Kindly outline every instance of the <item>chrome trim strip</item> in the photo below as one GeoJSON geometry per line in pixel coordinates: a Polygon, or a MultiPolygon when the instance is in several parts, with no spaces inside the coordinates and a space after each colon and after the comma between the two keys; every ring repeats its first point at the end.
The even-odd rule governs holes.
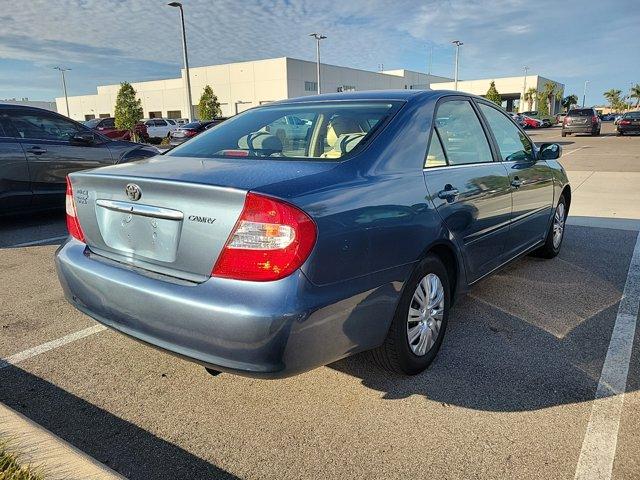
{"type": "Polygon", "coordinates": [[[127,202],[118,201],[103,199],[97,199],[96,204],[101,207],[118,212],[135,214],[137,215],[156,218],[172,220],[183,220],[184,216],[182,212],[175,210],[141,204],[134,204],[127,202]]]}

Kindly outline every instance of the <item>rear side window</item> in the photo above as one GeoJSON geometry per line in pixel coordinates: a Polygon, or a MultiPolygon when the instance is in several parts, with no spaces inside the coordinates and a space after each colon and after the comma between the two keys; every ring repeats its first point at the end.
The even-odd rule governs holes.
{"type": "Polygon", "coordinates": [[[427,168],[446,166],[447,162],[441,142],[436,131],[434,131],[432,135],[430,146],[426,157],[424,167],[427,168]]]}
{"type": "Polygon", "coordinates": [[[17,112],[12,114],[12,120],[20,138],[67,141],[80,130],[76,124],[65,119],[54,115],[50,115],[46,113],[17,112]]]}
{"type": "Polygon", "coordinates": [[[453,100],[440,104],[436,113],[434,128],[441,140],[449,165],[457,165],[492,162],[493,158],[488,141],[481,124],[470,102],[466,100],[453,100]]]}
{"type": "Polygon", "coordinates": [[[372,136],[401,106],[404,102],[394,101],[338,101],[334,102],[313,102],[296,104],[268,106],[255,108],[231,118],[171,151],[168,156],[261,158],[266,157],[285,159],[289,158],[302,159],[334,160],[342,158],[365,144],[372,136]]]}
{"type": "Polygon", "coordinates": [[[580,117],[587,117],[595,115],[594,111],[591,109],[574,109],[569,111],[567,115],[569,116],[580,117]]]}
{"type": "Polygon", "coordinates": [[[510,161],[533,160],[533,152],[532,145],[524,134],[502,113],[493,107],[480,103],[479,107],[491,129],[498,145],[501,157],[503,161],[510,161]]]}
{"type": "Polygon", "coordinates": [[[630,112],[623,115],[623,118],[630,119],[636,119],[634,120],[640,119],[640,111],[636,111],[638,112],[630,112]]]}

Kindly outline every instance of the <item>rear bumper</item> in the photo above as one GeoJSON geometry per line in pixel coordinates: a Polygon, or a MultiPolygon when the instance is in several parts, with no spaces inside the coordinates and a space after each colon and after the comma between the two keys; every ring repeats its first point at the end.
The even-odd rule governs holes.
{"type": "Polygon", "coordinates": [[[587,125],[582,125],[578,126],[564,126],[562,127],[562,131],[568,133],[593,133],[597,132],[598,128],[597,126],[587,125]]]}
{"type": "Polygon", "coordinates": [[[626,133],[636,132],[640,132],[640,125],[618,125],[616,126],[617,132],[626,133]]]}
{"type": "Polygon", "coordinates": [[[396,282],[391,282],[381,287],[359,292],[354,282],[332,288],[315,286],[299,271],[277,282],[246,282],[214,278],[198,285],[140,273],[130,267],[107,260],[90,252],[84,244],[71,239],[56,251],[56,268],[67,300],[80,310],[105,325],[143,342],[212,368],[249,376],[273,378],[290,376],[331,362],[355,352],[375,347],[384,340],[400,292],[396,282]]]}

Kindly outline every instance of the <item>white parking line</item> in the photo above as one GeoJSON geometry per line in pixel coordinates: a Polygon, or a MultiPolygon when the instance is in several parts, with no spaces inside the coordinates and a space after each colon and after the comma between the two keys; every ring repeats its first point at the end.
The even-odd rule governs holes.
{"type": "Polygon", "coordinates": [[[59,236],[47,238],[44,239],[27,242],[10,245],[7,247],[12,248],[23,247],[37,245],[47,243],[49,242],[62,240],[67,238],[67,235],[62,235],[64,236],[59,236]]]}
{"type": "Polygon", "coordinates": [[[575,474],[575,480],[606,480],[611,478],[617,443],[618,432],[626,385],[640,304],[640,233],[637,238],[624,289],[599,382],[582,446],[575,474]]]}
{"type": "Polygon", "coordinates": [[[571,154],[588,147],[589,146],[583,146],[569,151],[565,153],[563,153],[563,156],[566,156],[571,154]]]}
{"type": "Polygon", "coordinates": [[[11,365],[15,365],[28,359],[41,354],[89,336],[100,332],[106,330],[106,327],[102,325],[94,325],[94,326],[78,331],[57,339],[23,351],[8,357],[4,359],[0,359],[0,370],[11,365]]]}

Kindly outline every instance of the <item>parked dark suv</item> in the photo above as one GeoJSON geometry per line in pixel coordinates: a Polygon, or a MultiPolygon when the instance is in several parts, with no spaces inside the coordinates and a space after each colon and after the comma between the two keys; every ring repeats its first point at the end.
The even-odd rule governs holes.
{"type": "Polygon", "coordinates": [[[570,109],[563,121],[561,136],[564,137],[568,134],[577,133],[586,133],[592,135],[600,135],[601,127],[601,121],[597,113],[594,108],[581,108],[577,109],[570,109]]]}
{"type": "Polygon", "coordinates": [[[154,147],[123,141],[113,140],[96,132],[77,122],[51,111],[30,107],[0,104],[0,215],[18,213],[24,211],[64,207],[67,174],[75,171],[126,162],[156,155],[159,151],[154,147]]]}

